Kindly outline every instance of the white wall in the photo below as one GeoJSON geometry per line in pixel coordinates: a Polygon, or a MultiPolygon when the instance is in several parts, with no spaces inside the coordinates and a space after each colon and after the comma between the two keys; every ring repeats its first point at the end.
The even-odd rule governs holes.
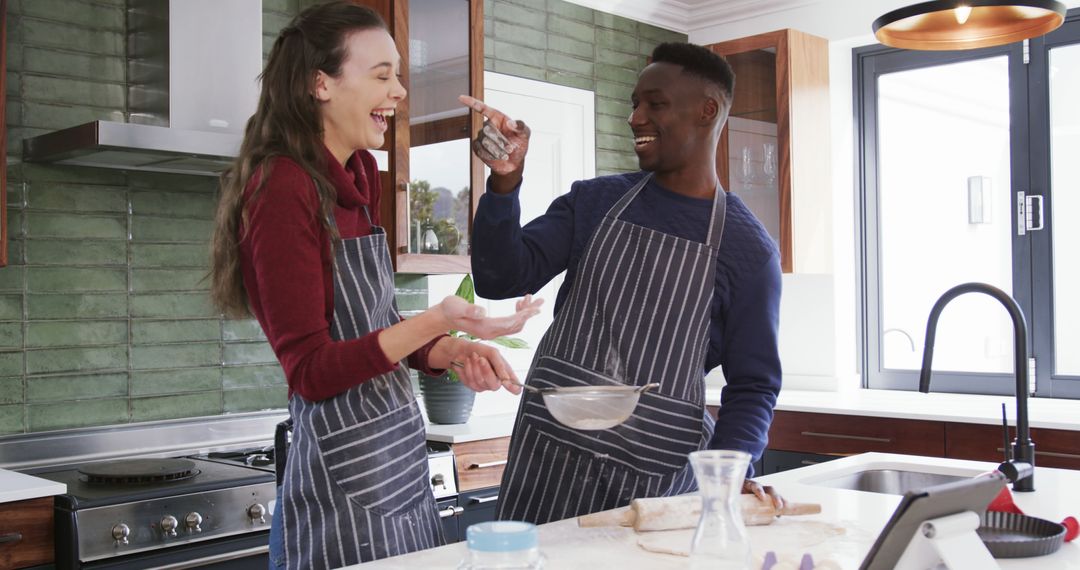
{"type": "MultiPolygon", "coordinates": [[[[849,388],[858,386],[856,320],[858,298],[856,289],[857,245],[855,238],[855,125],[853,119],[853,85],[852,50],[857,47],[875,44],[871,26],[876,18],[891,10],[915,3],[918,0],[822,0],[816,3],[714,26],[689,30],[689,42],[703,45],[788,28],[820,36],[829,40],[830,98],[833,190],[823,199],[831,200],[832,221],[831,245],[826,236],[805,232],[794,223],[794,242],[807,244],[809,250],[831,247],[832,258],[823,264],[832,271],[832,290],[829,298],[818,297],[816,302],[827,304],[830,297],[835,330],[833,347],[819,338],[811,321],[818,318],[817,309],[784,302],[781,312],[781,356],[785,366],[785,387],[813,389],[849,388]],[[805,382],[796,375],[827,375],[830,369],[819,361],[803,359],[789,347],[805,345],[831,349],[836,379],[832,382],[825,381],[805,382]]],[[[804,292],[816,290],[823,295],[819,275],[787,275],[784,282],[784,295],[805,298],[804,292]]],[[[1067,0],[1063,3],[1070,8],[1080,6],[1080,0],[1067,0]]]]}

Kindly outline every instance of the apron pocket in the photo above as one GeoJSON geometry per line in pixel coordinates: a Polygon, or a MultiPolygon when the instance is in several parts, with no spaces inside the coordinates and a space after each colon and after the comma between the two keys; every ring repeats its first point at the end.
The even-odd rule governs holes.
{"type": "MultiPolygon", "coordinates": [[[[538,430],[563,444],[589,452],[599,459],[611,461],[648,476],[664,476],[676,473],[687,465],[689,453],[700,449],[704,430],[704,406],[652,391],[641,393],[633,414],[622,424],[611,429],[595,431],[581,431],[565,427],[552,417],[543,404],[541,396],[527,394],[524,406],[525,417],[536,425],[538,430]]],[[[528,382],[538,387],[552,386],[609,385],[621,383],[609,377],[577,365],[545,355],[536,364],[528,382]]]]}
{"type": "Polygon", "coordinates": [[[427,481],[428,472],[425,428],[422,418],[414,404],[409,404],[381,416],[326,434],[317,434],[318,448],[331,479],[353,503],[364,509],[380,515],[392,515],[416,505],[431,493],[427,481]]]}

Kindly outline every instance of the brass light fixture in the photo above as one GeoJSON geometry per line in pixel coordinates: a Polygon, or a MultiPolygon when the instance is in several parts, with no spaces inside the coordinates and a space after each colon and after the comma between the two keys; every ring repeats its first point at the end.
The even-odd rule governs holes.
{"type": "Polygon", "coordinates": [[[1063,23],[1066,12],[1064,4],[1054,0],[936,0],[912,5],[889,12],[873,22],[873,30],[879,42],[892,47],[919,50],[965,50],[1006,44],[1043,35],[1057,28],[1063,23]]]}

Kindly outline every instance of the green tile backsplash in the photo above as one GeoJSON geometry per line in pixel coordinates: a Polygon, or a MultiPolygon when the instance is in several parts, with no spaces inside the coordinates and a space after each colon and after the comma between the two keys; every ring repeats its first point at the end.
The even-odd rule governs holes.
{"type": "MultiPolygon", "coordinates": [[[[283,408],[287,397],[283,372],[254,320],[225,321],[210,306],[204,282],[217,183],[213,178],[52,165],[20,163],[22,138],[97,119],[121,121],[126,119],[124,0],[27,0],[9,3],[7,44],[8,198],[9,267],[0,268],[0,435],[67,428],[283,408]]],[[[597,91],[597,169],[600,174],[637,168],[626,123],[627,101],[637,74],[655,43],[684,36],[558,0],[485,0],[486,69],[597,91]]],[[[264,55],[292,14],[313,0],[264,0],[264,55]]],[[[421,275],[397,275],[396,288],[399,306],[404,312],[427,308],[427,279],[421,275]]]]}
{"type": "Polygon", "coordinates": [[[559,0],[485,0],[485,70],[594,91],[596,95],[596,169],[598,175],[637,170],[637,164],[627,120],[629,113],[629,98],[638,73],[645,65],[647,57],[656,45],[665,41],[687,41],[685,35],[559,0]]]}

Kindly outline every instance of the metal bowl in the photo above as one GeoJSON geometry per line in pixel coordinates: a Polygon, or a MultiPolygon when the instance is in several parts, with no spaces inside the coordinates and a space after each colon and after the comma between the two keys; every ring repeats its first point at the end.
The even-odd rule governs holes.
{"type": "Polygon", "coordinates": [[[546,406],[553,417],[562,424],[573,429],[588,431],[609,429],[621,424],[630,417],[636,407],[641,393],[659,386],[654,383],[641,386],[588,386],[533,389],[542,395],[546,406]]]}

